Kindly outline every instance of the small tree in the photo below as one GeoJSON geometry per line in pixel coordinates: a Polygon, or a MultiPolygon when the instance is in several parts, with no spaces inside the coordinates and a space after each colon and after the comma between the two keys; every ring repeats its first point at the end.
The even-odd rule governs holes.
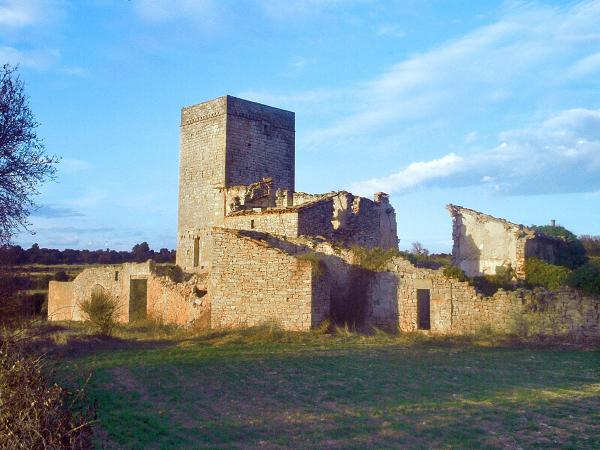
{"type": "Polygon", "coordinates": [[[83,313],[85,320],[89,321],[98,334],[102,336],[110,336],[117,322],[118,315],[120,310],[119,300],[102,290],[92,292],[91,298],[80,302],[80,308],[83,313]]]}
{"type": "Polygon", "coordinates": [[[24,91],[24,86],[18,76],[16,68],[6,64],[0,68],[0,245],[8,243],[11,237],[18,229],[25,228],[29,225],[27,219],[34,205],[32,196],[38,193],[37,189],[39,184],[45,180],[54,176],[58,157],[46,155],[43,143],[37,136],[36,129],[38,125],[29,107],[28,99],[24,91]]]}
{"type": "Polygon", "coordinates": [[[417,241],[412,243],[412,247],[411,252],[412,253],[419,256],[428,256],[429,254],[429,250],[423,247],[421,243],[417,241]]]}

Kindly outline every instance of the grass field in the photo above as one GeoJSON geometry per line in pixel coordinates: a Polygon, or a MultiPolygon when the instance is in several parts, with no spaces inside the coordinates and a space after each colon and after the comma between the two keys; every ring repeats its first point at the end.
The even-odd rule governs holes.
{"type": "Polygon", "coordinates": [[[403,446],[422,448],[468,447],[527,448],[539,447],[600,448],[600,350],[592,348],[536,347],[482,338],[430,338],[419,335],[388,335],[381,333],[369,336],[340,332],[335,334],[285,333],[269,326],[243,331],[218,332],[194,337],[165,328],[121,327],[115,338],[104,340],[83,335],[80,324],[54,328],[50,355],[58,363],[57,382],[78,383],[91,372],[87,395],[99,405],[96,438],[99,446],[123,448],[385,448],[403,446]]]}

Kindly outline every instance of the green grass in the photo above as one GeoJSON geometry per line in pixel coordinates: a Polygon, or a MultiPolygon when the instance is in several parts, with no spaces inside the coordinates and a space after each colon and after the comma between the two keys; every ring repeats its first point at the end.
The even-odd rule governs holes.
{"type": "Polygon", "coordinates": [[[386,448],[404,446],[420,448],[536,447],[600,448],[600,351],[596,348],[570,348],[553,345],[517,345],[509,340],[428,337],[416,334],[388,335],[379,331],[370,337],[340,330],[337,334],[289,333],[267,326],[253,329],[214,333],[192,337],[179,330],[152,325],[119,327],[115,338],[104,340],[84,335],[83,325],[68,325],[52,329],[53,338],[45,342],[52,356],[58,363],[57,380],[68,385],[91,374],[87,395],[98,403],[97,443],[112,448],[362,448],[369,447],[386,448]]]}

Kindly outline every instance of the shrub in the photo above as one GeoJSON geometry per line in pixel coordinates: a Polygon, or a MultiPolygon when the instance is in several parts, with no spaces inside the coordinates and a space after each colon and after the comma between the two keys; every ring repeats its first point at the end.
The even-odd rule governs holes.
{"type": "Polygon", "coordinates": [[[449,266],[444,267],[443,273],[446,277],[451,278],[457,279],[459,281],[468,281],[468,277],[466,275],[463,270],[456,266],[451,265],[449,266]]]}
{"type": "Polygon", "coordinates": [[[537,258],[528,258],[525,263],[524,267],[526,275],[526,279],[529,284],[537,286],[542,286],[552,290],[565,285],[571,271],[566,267],[549,264],[537,258]]]}
{"type": "Polygon", "coordinates": [[[495,294],[499,289],[509,290],[515,288],[511,280],[506,278],[506,276],[501,274],[496,275],[486,275],[473,277],[470,281],[470,284],[476,288],[476,290],[486,296],[491,296],[495,294]]]}
{"type": "Polygon", "coordinates": [[[55,281],[66,282],[70,280],[70,278],[68,274],[64,271],[63,270],[56,272],[53,277],[53,278],[55,281]]]}
{"type": "Polygon", "coordinates": [[[571,286],[592,294],[600,294],[600,266],[594,263],[588,263],[571,272],[567,280],[567,284],[571,286]]]}
{"type": "Polygon", "coordinates": [[[89,321],[98,334],[105,336],[110,336],[116,324],[120,308],[120,306],[117,299],[103,291],[92,293],[90,299],[85,300],[80,303],[80,307],[83,313],[85,320],[89,321]]]}
{"type": "Polygon", "coordinates": [[[586,250],[582,242],[569,230],[561,226],[555,226],[549,225],[547,226],[533,226],[534,229],[546,235],[560,238],[564,240],[564,244],[560,247],[556,256],[556,264],[562,266],[574,269],[581,266],[587,262],[588,258],[586,254],[586,250]]]}
{"type": "Polygon", "coordinates": [[[92,411],[83,405],[83,389],[73,392],[68,391],[56,384],[49,384],[45,377],[45,361],[43,357],[34,357],[25,353],[18,344],[11,340],[3,339],[0,345],[0,449],[78,449],[91,448],[91,424],[92,411]]]}

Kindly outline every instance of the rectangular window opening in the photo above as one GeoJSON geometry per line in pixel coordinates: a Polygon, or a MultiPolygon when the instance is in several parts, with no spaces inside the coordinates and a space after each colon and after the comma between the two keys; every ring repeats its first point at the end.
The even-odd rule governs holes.
{"type": "Polygon", "coordinates": [[[194,268],[199,266],[199,261],[200,257],[199,253],[200,249],[199,247],[200,245],[199,238],[195,237],[197,238],[194,238],[193,259],[193,264],[194,268]]]}
{"type": "Polygon", "coordinates": [[[119,279],[119,272],[117,271],[115,271],[114,276],[114,281],[118,281],[119,279]]]}
{"type": "Polygon", "coordinates": [[[253,229],[255,228],[255,221],[252,219],[250,222],[250,228],[253,229]]]}
{"type": "Polygon", "coordinates": [[[430,315],[430,289],[417,289],[417,328],[420,330],[431,330],[430,315]]]}

